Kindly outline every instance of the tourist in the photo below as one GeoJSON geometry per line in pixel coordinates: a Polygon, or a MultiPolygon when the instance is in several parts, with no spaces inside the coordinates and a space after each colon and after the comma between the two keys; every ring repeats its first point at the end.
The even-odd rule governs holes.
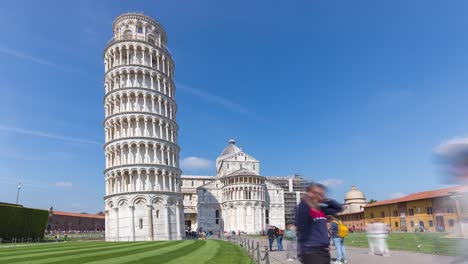
{"type": "Polygon", "coordinates": [[[283,251],[283,247],[282,243],[284,232],[284,230],[282,229],[280,229],[276,227],[275,230],[275,234],[277,242],[277,247],[278,251],[283,251]]]}
{"type": "Polygon", "coordinates": [[[335,216],[330,216],[331,221],[330,226],[331,234],[333,241],[334,244],[336,248],[337,255],[336,260],[334,263],[335,264],[347,263],[347,256],[344,244],[344,240],[345,238],[348,234],[348,230],[346,226],[344,226],[342,222],[334,217],[335,216]]]}
{"type": "Polygon", "coordinates": [[[339,202],[325,198],[326,187],[320,184],[313,184],[306,188],[306,193],[302,198],[297,210],[295,223],[298,231],[298,236],[299,258],[302,263],[310,264],[330,264],[330,256],[329,247],[330,241],[328,235],[326,215],[333,215],[338,213],[343,209],[339,202]]]}
{"type": "Polygon", "coordinates": [[[384,256],[389,256],[389,252],[386,241],[387,236],[387,232],[386,227],[384,223],[372,223],[367,226],[367,232],[369,247],[369,254],[374,255],[378,252],[379,253],[384,256]]]}
{"type": "Polygon", "coordinates": [[[276,236],[276,231],[274,226],[270,226],[267,232],[267,234],[269,242],[269,248],[271,252],[272,250],[272,246],[276,236]]]}
{"type": "Polygon", "coordinates": [[[297,260],[297,243],[296,228],[294,224],[288,224],[285,233],[285,238],[287,241],[287,261],[293,261],[297,260]]]}

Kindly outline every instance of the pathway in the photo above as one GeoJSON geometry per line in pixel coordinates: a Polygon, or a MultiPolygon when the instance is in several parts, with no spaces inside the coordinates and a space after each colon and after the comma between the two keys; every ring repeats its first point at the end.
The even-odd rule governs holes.
{"type": "MultiPolygon", "coordinates": [[[[349,264],[372,264],[376,263],[383,264],[426,264],[430,263],[439,264],[457,264],[468,263],[468,260],[461,261],[457,261],[455,257],[434,255],[405,251],[391,251],[390,257],[386,257],[368,254],[368,249],[364,248],[346,247],[348,255],[349,264]]],[[[293,264],[300,263],[297,261],[287,261],[286,255],[286,251],[276,251],[276,240],[273,247],[274,251],[270,252],[270,264],[290,263],[293,264]]],[[[256,239],[254,240],[259,241],[262,246],[268,245],[268,241],[264,239],[256,239]]],[[[332,257],[337,256],[333,247],[331,253],[332,257]]],[[[283,246],[286,250],[288,241],[283,241],[283,246]]]]}

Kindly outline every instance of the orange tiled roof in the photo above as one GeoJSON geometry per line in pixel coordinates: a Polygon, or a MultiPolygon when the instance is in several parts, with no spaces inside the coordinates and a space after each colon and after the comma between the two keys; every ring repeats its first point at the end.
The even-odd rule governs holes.
{"type": "Polygon", "coordinates": [[[87,214],[77,213],[69,212],[57,211],[53,211],[53,215],[64,216],[77,217],[92,218],[101,219],[105,219],[105,217],[104,215],[92,214],[87,214]]]}
{"type": "Polygon", "coordinates": [[[369,204],[365,207],[372,207],[391,204],[411,201],[439,197],[446,196],[450,195],[450,192],[468,192],[468,186],[458,186],[454,187],[450,187],[436,190],[420,192],[407,195],[400,198],[393,199],[380,201],[370,204],[369,204]]]}

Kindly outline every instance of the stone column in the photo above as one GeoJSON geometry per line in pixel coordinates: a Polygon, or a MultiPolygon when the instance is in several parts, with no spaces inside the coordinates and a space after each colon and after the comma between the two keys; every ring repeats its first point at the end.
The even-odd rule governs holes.
{"type": "Polygon", "coordinates": [[[110,222],[109,219],[109,210],[106,210],[105,213],[105,235],[106,241],[109,241],[110,237],[111,231],[109,223],[110,222]]]}
{"type": "Polygon", "coordinates": [[[165,209],[166,207],[166,212],[165,231],[166,239],[164,240],[170,240],[170,205],[168,204],[166,204],[165,209]]]}
{"type": "Polygon", "coordinates": [[[148,205],[148,226],[149,236],[149,240],[154,240],[153,229],[153,224],[152,209],[153,209],[152,205],[148,205]]]}
{"type": "Polygon", "coordinates": [[[181,231],[180,214],[180,203],[178,202],[176,206],[176,230],[177,232],[176,239],[179,240],[181,239],[181,231]]]}
{"type": "Polygon", "coordinates": [[[115,241],[119,241],[120,240],[119,235],[119,208],[114,208],[115,220],[115,241]]]}
{"type": "Polygon", "coordinates": [[[247,232],[247,206],[243,205],[245,206],[244,209],[244,214],[243,219],[244,217],[244,226],[243,228],[245,229],[241,230],[247,232]]]}
{"type": "Polygon", "coordinates": [[[135,241],[135,226],[134,211],[135,207],[133,206],[129,206],[130,212],[130,218],[131,224],[130,222],[131,237],[131,241],[135,241]]]}

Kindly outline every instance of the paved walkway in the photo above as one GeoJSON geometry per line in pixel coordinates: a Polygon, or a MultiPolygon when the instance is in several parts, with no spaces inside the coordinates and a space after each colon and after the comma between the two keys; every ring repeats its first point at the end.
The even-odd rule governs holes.
{"type": "MultiPolygon", "coordinates": [[[[430,263],[439,264],[457,264],[468,263],[468,260],[457,261],[456,257],[434,255],[405,251],[391,251],[389,257],[377,256],[368,254],[368,249],[364,248],[346,247],[348,255],[348,264],[372,264],[376,263],[381,264],[426,264],[430,263]]],[[[270,264],[290,263],[293,264],[300,263],[297,261],[287,261],[286,255],[286,251],[280,251],[276,251],[276,240],[273,247],[274,251],[270,252],[270,264]]],[[[256,239],[254,240],[259,241],[262,246],[268,246],[268,241],[261,239],[256,239]]],[[[331,252],[332,258],[336,256],[336,253],[333,247],[331,252]]],[[[286,250],[288,241],[283,241],[283,248],[286,250]]]]}

